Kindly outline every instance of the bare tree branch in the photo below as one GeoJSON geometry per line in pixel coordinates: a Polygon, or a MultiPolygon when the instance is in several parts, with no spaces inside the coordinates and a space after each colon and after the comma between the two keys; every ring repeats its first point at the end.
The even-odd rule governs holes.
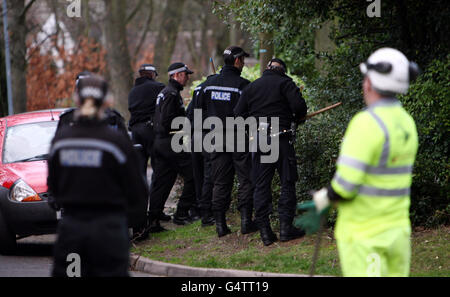
{"type": "Polygon", "coordinates": [[[145,27],[140,40],[134,52],[133,57],[133,61],[136,61],[138,55],[145,41],[147,35],[149,31],[151,22],[153,17],[153,0],[148,0],[150,9],[149,10],[149,14],[146,23],[145,27]]]}
{"type": "Polygon", "coordinates": [[[26,15],[28,11],[34,3],[37,0],[31,0],[24,9],[20,16],[20,18],[24,18],[26,15]]]}
{"type": "Polygon", "coordinates": [[[142,6],[145,0],[140,0],[140,1],[136,6],[135,8],[127,18],[125,22],[125,25],[127,25],[134,17],[140,9],[142,6]]]}

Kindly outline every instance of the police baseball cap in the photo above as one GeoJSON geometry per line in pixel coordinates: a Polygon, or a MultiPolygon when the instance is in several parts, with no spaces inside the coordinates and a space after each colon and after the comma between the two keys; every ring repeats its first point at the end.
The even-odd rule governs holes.
{"type": "Polygon", "coordinates": [[[158,74],[156,70],[156,67],[154,65],[150,64],[142,64],[139,69],[139,72],[150,71],[156,72],[155,73],[157,76],[158,74]]]}
{"type": "Polygon", "coordinates": [[[229,57],[233,57],[233,60],[242,56],[247,57],[251,56],[240,47],[236,46],[228,46],[230,47],[226,48],[223,54],[224,59],[229,57]]]}
{"type": "Polygon", "coordinates": [[[285,72],[287,71],[287,67],[286,63],[282,60],[278,58],[272,58],[269,62],[267,66],[270,68],[271,66],[272,68],[272,63],[274,62],[280,64],[283,69],[284,73],[285,72]]]}
{"type": "Polygon", "coordinates": [[[97,105],[101,105],[106,97],[108,90],[108,85],[106,81],[101,77],[97,75],[92,75],[79,80],[77,91],[77,93],[81,103],[83,103],[85,99],[89,98],[93,98],[97,105]]]}
{"type": "Polygon", "coordinates": [[[75,87],[78,88],[78,87],[80,80],[93,75],[91,72],[87,71],[83,71],[79,73],[78,73],[76,77],[75,87]]]}
{"type": "Polygon", "coordinates": [[[183,63],[179,62],[175,63],[174,63],[169,66],[168,71],[169,76],[175,74],[179,72],[185,72],[188,74],[193,74],[194,72],[189,69],[188,66],[183,63]]]}

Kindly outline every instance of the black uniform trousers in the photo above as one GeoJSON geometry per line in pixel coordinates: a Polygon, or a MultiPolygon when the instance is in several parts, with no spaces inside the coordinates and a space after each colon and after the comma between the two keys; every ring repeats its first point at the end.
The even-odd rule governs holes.
{"type": "Polygon", "coordinates": [[[229,208],[231,201],[231,194],[233,186],[235,172],[237,174],[238,182],[239,183],[237,197],[238,195],[238,209],[247,208],[252,208],[253,204],[252,200],[254,188],[251,179],[251,161],[249,153],[245,152],[238,153],[222,152],[213,152],[211,155],[211,162],[213,185],[212,211],[217,212],[226,212],[229,208]]]}
{"type": "Polygon", "coordinates": [[[197,207],[202,210],[211,210],[212,203],[213,185],[211,173],[211,164],[210,157],[209,153],[205,152],[192,152],[192,161],[195,186],[196,195],[197,207]]]}
{"type": "Polygon", "coordinates": [[[196,197],[196,201],[195,206],[204,211],[210,211],[211,209],[212,201],[213,185],[211,173],[211,167],[210,154],[204,151],[202,152],[194,152],[194,139],[192,136],[191,143],[192,150],[191,157],[192,159],[193,173],[195,184],[196,197]]]}
{"type": "Polygon", "coordinates": [[[73,270],[68,266],[75,262],[67,256],[74,253],[79,254],[80,260],[80,265],[81,277],[124,277],[128,276],[129,262],[129,239],[127,223],[127,219],[125,213],[100,213],[97,211],[89,214],[84,212],[67,214],[67,210],[58,225],[58,237],[54,249],[54,256],[53,277],[68,277],[67,272],[73,270]]]}
{"type": "Polygon", "coordinates": [[[264,225],[269,223],[269,216],[272,212],[272,193],[271,189],[272,181],[276,169],[279,174],[281,182],[281,191],[278,203],[278,210],[280,221],[291,222],[295,215],[296,201],[295,184],[298,179],[294,146],[289,143],[290,136],[281,136],[279,139],[279,159],[274,163],[261,163],[261,152],[256,152],[252,153],[252,177],[255,187],[253,199],[255,210],[255,220],[258,225],[264,225]]]}
{"type": "Polygon", "coordinates": [[[152,125],[147,122],[140,122],[142,123],[137,123],[133,125],[130,129],[132,133],[132,140],[134,144],[141,144],[143,147],[143,167],[144,177],[146,174],[148,159],[150,158],[152,168],[154,168],[154,150],[153,146],[155,137],[152,125]]]}
{"type": "Polygon", "coordinates": [[[155,150],[155,165],[152,180],[152,185],[150,191],[150,201],[149,214],[151,220],[158,219],[163,210],[172,188],[175,183],[178,173],[182,176],[184,183],[183,190],[178,202],[176,214],[186,214],[195,201],[195,185],[193,175],[191,156],[187,153],[183,152],[177,153],[172,150],[171,145],[171,137],[167,137],[163,138],[156,136],[154,146],[155,150]]]}

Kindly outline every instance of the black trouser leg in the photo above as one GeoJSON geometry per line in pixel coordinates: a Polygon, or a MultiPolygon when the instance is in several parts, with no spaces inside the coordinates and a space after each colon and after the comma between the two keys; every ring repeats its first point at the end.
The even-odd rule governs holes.
{"type": "Polygon", "coordinates": [[[212,174],[214,186],[213,188],[212,207],[212,212],[226,212],[229,208],[231,200],[231,194],[233,185],[234,177],[234,168],[233,164],[232,153],[211,153],[211,160],[212,174]]]}
{"type": "Polygon", "coordinates": [[[251,178],[251,158],[249,153],[233,153],[233,163],[239,184],[238,191],[238,209],[244,208],[249,209],[253,209],[253,197],[254,187],[251,178]]]}
{"type": "Polygon", "coordinates": [[[54,248],[54,263],[52,275],[56,277],[68,277],[67,272],[76,272],[76,270],[70,268],[75,268],[75,258],[66,258],[71,254],[79,255],[81,277],[121,277],[128,276],[129,258],[129,240],[126,215],[120,215],[112,214],[110,215],[95,216],[89,219],[85,217],[75,217],[67,214],[58,225],[58,238],[54,248]]]}
{"type": "Polygon", "coordinates": [[[186,212],[192,207],[195,202],[196,197],[194,177],[193,174],[191,157],[186,153],[181,152],[176,154],[175,159],[176,164],[177,162],[177,170],[179,174],[183,177],[184,183],[184,187],[177,206],[177,212],[186,212]]]}
{"type": "MultiPolygon", "coordinates": [[[[150,201],[149,214],[152,219],[157,219],[163,210],[165,203],[176,180],[177,174],[176,167],[173,167],[172,161],[166,156],[168,148],[171,150],[170,146],[167,148],[167,140],[157,138],[155,142],[155,167],[153,172],[152,185],[150,191],[150,201]]],[[[169,146],[170,144],[170,138],[169,140],[169,146]]]]}
{"type": "Polygon", "coordinates": [[[288,139],[284,138],[280,138],[280,158],[278,164],[278,171],[280,176],[281,184],[281,191],[279,200],[278,205],[278,209],[280,221],[288,222],[292,222],[295,215],[296,199],[295,184],[298,179],[297,167],[296,162],[295,151],[293,145],[289,144],[288,139]]]}
{"type": "Polygon", "coordinates": [[[209,153],[205,152],[202,153],[203,156],[204,174],[202,192],[201,199],[199,204],[201,209],[207,210],[210,211],[211,209],[212,204],[213,188],[214,186],[212,178],[212,171],[211,158],[209,153]]]}
{"type": "Polygon", "coordinates": [[[271,189],[272,179],[274,175],[276,167],[276,163],[260,163],[261,154],[257,152],[253,153],[252,160],[252,176],[255,187],[254,191],[253,200],[255,211],[255,218],[258,226],[269,221],[269,216],[272,212],[272,196],[271,189]]]}
{"type": "Polygon", "coordinates": [[[192,161],[192,166],[195,185],[196,198],[195,200],[194,207],[200,208],[200,202],[202,199],[202,191],[204,180],[204,161],[203,156],[201,152],[193,152],[191,153],[192,161]]]}

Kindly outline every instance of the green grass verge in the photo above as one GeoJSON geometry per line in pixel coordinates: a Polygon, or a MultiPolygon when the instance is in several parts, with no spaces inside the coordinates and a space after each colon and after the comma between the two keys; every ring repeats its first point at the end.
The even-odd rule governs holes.
{"type": "MultiPolygon", "coordinates": [[[[268,247],[263,246],[258,233],[243,236],[239,231],[239,219],[232,216],[229,222],[233,233],[222,238],[217,237],[214,226],[203,228],[198,222],[169,231],[158,234],[152,234],[149,240],[133,246],[132,252],[154,260],[197,267],[233,269],[283,273],[308,274],[315,246],[316,236],[309,236],[296,240],[282,243],[278,242],[268,247]]],[[[424,230],[413,233],[412,242],[411,276],[450,276],[450,227],[442,227],[434,230],[424,230]]],[[[336,245],[331,229],[323,235],[319,258],[316,265],[316,274],[337,276],[341,275],[336,245]]]]}

